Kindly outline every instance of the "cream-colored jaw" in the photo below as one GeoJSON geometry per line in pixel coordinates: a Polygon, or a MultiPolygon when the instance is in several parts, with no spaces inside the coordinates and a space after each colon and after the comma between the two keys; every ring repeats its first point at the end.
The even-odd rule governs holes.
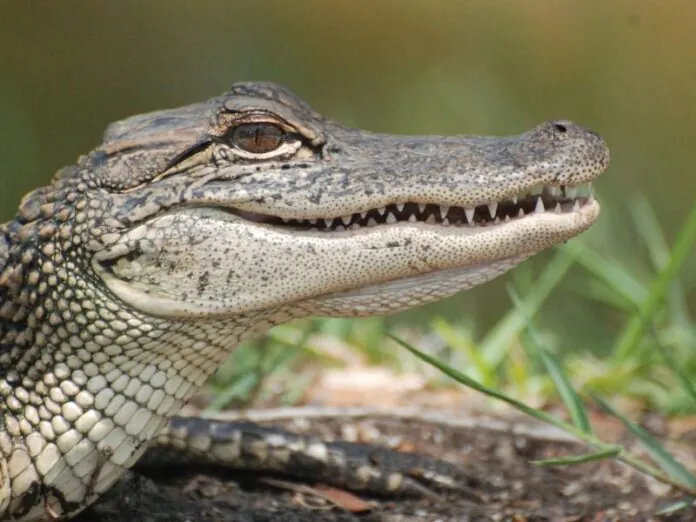
{"type": "MultiPolygon", "coordinates": [[[[319,298],[311,306],[320,308],[325,315],[343,316],[350,315],[357,316],[396,312],[441,299],[491,280],[517,265],[528,257],[559,242],[568,240],[590,227],[599,215],[599,204],[594,199],[585,203],[572,213],[559,213],[533,214],[522,219],[478,229],[454,229],[452,233],[469,235],[472,241],[463,240],[470,246],[462,246],[462,265],[450,268],[438,269],[418,275],[388,281],[319,298]],[[528,237],[531,241],[515,246],[515,237],[528,237]]],[[[438,226],[413,223],[414,227],[438,226]]]]}
{"type": "Polygon", "coordinates": [[[596,221],[600,204],[590,195],[564,204],[560,210],[536,211],[511,219],[477,225],[430,223],[426,221],[385,223],[339,231],[304,230],[249,221],[225,210],[202,208],[181,209],[153,220],[133,231],[96,258],[97,264],[137,249],[138,255],[124,255],[101,274],[108,287],[121,299],[142,312],[158,317],[190,317],[224,316],[290,306],[295,307],[298,314],[354,315],[388,313],[442,298],[493,278],[533,254],[578,235],[596,221]]]}

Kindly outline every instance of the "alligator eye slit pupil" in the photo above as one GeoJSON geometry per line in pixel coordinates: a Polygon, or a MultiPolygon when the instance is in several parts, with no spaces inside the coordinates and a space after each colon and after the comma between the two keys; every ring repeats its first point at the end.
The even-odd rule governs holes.
{"type": "Polygon", "coordinates": [[[257,154],[261,154],[271,152],[279,147],[283,143],[284,135],[284,131],[274,123],[246,123],[236,126],[232,131],[230,136],[232,144],[238,148],[244,151],[257,154]]]}

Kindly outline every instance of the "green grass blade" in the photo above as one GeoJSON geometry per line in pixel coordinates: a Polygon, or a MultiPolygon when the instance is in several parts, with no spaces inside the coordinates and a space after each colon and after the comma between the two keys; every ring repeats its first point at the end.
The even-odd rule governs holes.
{"type": "MultiPolygon", "coordinates": [[[[500,400],[541,421],[563,430],[573,435],[598,449],[601,452],[615,449],[616,445],[607,443],[598,438],[594,434],[582,432],[577,427],[541,410],[537,410],[513,398],[502,393],[484,386],[447,365],[424,353],[392,334],[388,334],[395,342],[405,348],[415,356],[438,369],[455,380],[490,397],[500,400]]],[[[648,474],[659,480],[681,489],[692,495],[696,495],[696,479],[687,472],[681,474],[687,481],[677,479],[671,475],[627,453],[623,449],[616,458],[643,472],[648,474]]]]}
{"type": "Polygon", "coordinates": [[[542,361],[554,384],[559,395],[575,426],[586,433],[592,433],[592,428],[589,421],[585,407],[581,399],[572,386],[556,355],[540,346],[539,351],[542,361]]]}
{"type": "Polygon", "coordinates": [[[216,394],[214,398],[206,408],[206,411],[213,412],[220,411],[236,400],[236,399],[248,397],[254,389],[258,387],[260,380],[258,373],[249,373],[234,381],[216,394]]]}
{"type": "Polygon", "coordinates": [[[496,368],[490,366],[483,356],[483,352],[470,336],[467,335],[455,326],[449,323],[442,318],[436,317],[431,323],[431,327],[434,333],[440,336],[447,345],[452,349],[464,355],[470,365],[466,372],[474,378],[487,385],[493,385],[496,381],[496,368]]]}
{"type": "Polygon", "coordinates": [[[680,500],[670,503],[666,506],[656,511],[656,516],[668,516],[676,513],[691,506],[693,502],[693,499],[687,499],[685,500],[680,500]]]}
{"type": "MultiPolygon", "coordinates": [[[[517,310],[513,308],[507,315],[496,324],[480,343],[480,348],[489,367],[497,368],[506,357],[510,345],[524,329],[526,324],[526,317],[517,310]]],[[[525,298],[527,315],[533,317],[553,290],[563,278],[574,261],[572,257],[559,252],[554,257],[546,266],[543,272],[538,278],[533,290],[525,298]]]]}
{"type": "MultiPolygon", "coordinates": [[[[642,195],[636,195],[629,208],[637,229],[641,231],[641,236],[650,256],[653,265],[656,270],[660,270],[669,262],[670,256],[669,247],[652,207],[646,197],[642,195]]],[[[675,284],[669,293],[670,313],[671,320],[682,326],[690,326],[689,312],[684,290],[675,284]]]]}
{"type": "Polygon", "coordinates": [[[611,458],[617,457],[622,452],[622,447],[618,446],[610,447],[601,451],[591,453],[582,455],[578,455],[547,459],[539,460],[532,460],[531,463],[536,465],[543,466],[573,465],[611,458]]]}
{"type": "Polygon", "coordinates": [[[648,295],[643,301],[616,343],[613,357],[615,361],[625,360],[633,354],[642,339],[656,312],[665,299],[673,282],[679,273],[691,249],[696,241],[696,204],[694,204],[674,243],[669,260],[660,271],[649,288],[648,295]]]}
{"type": "Polygon", "coordinates": [[[311,323],[301,334],[297,341],[291,340],[295,328],[289,325],[284,325],[273,330],[268,335],[269,343],[255,343],[255,345],[240,347],[233,356],[237,358],[234,365],[234,371],[225,385],[220,387],[214,397],[205,409],[209,411],[220,411],[233,402],[241,400],[249,402],[261,388],[268,377],[283,368],[289,367],[292,361],[298,357],[301,351],[305,349],[310,336],[318,329],[316,323],[311,323]]]}
{"type": "Polygon", "coordinates": [[[532,345],[552,380],[559,395],[574,425],[584,433],[593,433],[584,404],[572,386],[569,379],[557,357],[543,346],[540,337],[533,324],[532,318],[527,315],[526,304],[519,297],[512,287],[508,287],[508,291],[514,304],[523,316],[527,317],[527,331],[532,345]]]}
{"type": "Polygon", "coordinates": [[[617,302],[635,303],[644,300],[647,294],[645,286],[628,272],[623,264],[617,261],[600,256],[597,251],[591,249],[581,241],[571,241],[562,246],[561,250],[571,257],[586,270],[609,288],[609,294],[615,294],[610,298],[617,302]]]}
{"type": "Polygon", "coordinates": [[[685,393],[696,406],[696,389],[693,383],[693,378],[686,371],[686,366],[676,359],[673,353],[665,346],[660,341],[657,332],[653,323],[652,329],[653,336],[655,340],[655,344],[664,362],[677,377],[685,393]]]}
{"type": "Polygon", "coordinates": [[[388,334],[394,341],[425,362],[435,367],[456,381],[480,392],[490,397],[500,400],[533,417],[544,422],[552,425],[576,435],[581,435],[582,433],[571,425],[541,410],[538,410],[523,403],[501,392],[483,385],[435,358],[421,351],[392,334],[388,334]]]}
{"type": "Polygon", "coordinates": [[[669,475],[686,486],[692,489],[696,488],[696,476],[691,473],[682,465],[664,448],[660,442],[644,429],[627,418],[610,404],[599,397],[595,395],[594,399],[599,403],[601,407],[620,420],[624,425],[637,439],[646,450],[658,466],[669,475]]]}

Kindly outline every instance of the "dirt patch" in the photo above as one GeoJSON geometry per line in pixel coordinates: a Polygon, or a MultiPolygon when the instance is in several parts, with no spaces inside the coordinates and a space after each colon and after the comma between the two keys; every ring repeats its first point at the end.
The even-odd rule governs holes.
{"type": "Polygon", "coordinates": [[[399,449],[422,453],[455,463],[473,477],[473,486],[479,498],[476,502],[467,494],[448,493],[440,503],[429,499],[365,499],[372,508],[367,512],[353,513],[332,506],[310,493],[269,486],[251,475],[222,473],[218,471],[187,469],[175,474],[145,476],[135,473],[106,496],[95,506],[76,520],[80,522],[157,522],[164,521],[257,522],[330,521],[334,522],[479,521],[489,520],[542,521],[668,520],[673,521],[696,520],[696,508],[690,507],[669,516],[655,516],[658,510],[673,503],[676,497],[670,497],[661,487],[623,465],[609,461],[557,468],[535,466],[529,461],[564,455],[586,453],[587,449],[577,443],[516,429],[482,424],[461,426],[445,425],[408,418],[378,418],[291,419],[283,423],[289,430],[310,432],[326,438],[339,438],[348,432],[369,435],[370,442],[387,443],[399,449]]]}

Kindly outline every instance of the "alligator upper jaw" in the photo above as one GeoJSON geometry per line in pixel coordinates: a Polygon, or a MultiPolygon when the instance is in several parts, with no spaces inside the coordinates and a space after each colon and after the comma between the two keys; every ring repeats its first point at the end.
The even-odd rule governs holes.
{"type": "Polygon", "coordinates": [[[236,209],[229,209],[232,213],[247,221],[296,231],[325,232],[363,231],[374,227],[404,223],[435,225],[474,229],[481,227],[498,225],[548,212],[559,215],[565,215],[576,212],[580,212],[595,204],[591,183],[579,186],[539,186],[507,199],[468,206],[454,206],[412,201],[390,203],[383,207],[364,209],[342,216],[298,217],[284,217],[236,209]]]}

